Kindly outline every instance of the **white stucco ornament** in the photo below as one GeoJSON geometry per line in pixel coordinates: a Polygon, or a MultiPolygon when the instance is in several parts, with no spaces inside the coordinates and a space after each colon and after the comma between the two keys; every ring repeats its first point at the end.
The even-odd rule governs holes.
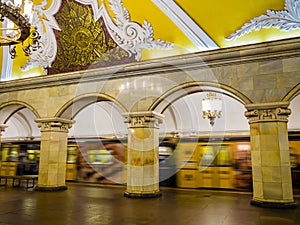
{"type": "Polygon", "coordinates": [[[267,10],[267,14],[263,14],[257,17],[253,18],[250,22],[246,23],[239,29],[226,38],[226,40],[235,40],[246,34],[250,33],[254,30],[259,30],[263,28],[268,28],[272,27],[281,29],[283,31],[288,31],[298,29],[300,28],[300,0],[286,0],[285,5],[285,10],[278,11],[272,10],[267,10]]]}
{"type": "MultiPolygon", "coordinates": [[[[150,23],[145,20],[142,25],[136,22],[130,20],[130,15],[127,9],[123,5],[122,0],[109,0],[109,5],[115,16],[114,21],[110,16],[106,8],[104,2],[99,6],[98,0],[76,0],[74,1],[86,5],[91,5],[93,12],[95,21],[102,17],[108,30],[109,34],[117,44],[129,54],[129,56],[134,55],[137,61],[141,60],[141,53],[142,49],[151,49],[155,48],[160,49],[169,49],[173,48],[173,43],[168,43],[162,40],[153,38],[153,29],[150,23]]],[[[39,65],[45,69],[50,67],[56,57],[57,51],[57,42],[54,34],[54,30],[61,30],[54,16],[58,11],[63,1],[59,0],[52,1],[51,6],[47,9],[45,8],[47,4],[47,0],[45,0],[39,5],[35,6],[35,11],[32,24],[36,27],[41,36],[40,43],[41,47],[38,52],[33,52],[23,69],[25,70],[39,65]]]]}
{"type": "Polygon", "coordinates": [[[141,25],[137,23],[130,20],[130,15],[127,9],[123,5],[122,0],[109,0],[110,4],[109,6],[116,16],[115,19],[115,24],[118,26],[116,27],[113,26],[109,27],[109,33],[119,46],[129,53],[130,57],[132,54],[136,55],[135,57],[138,62],[141,58],[141,50],[145,48],[146,49],[151,49],[155,48],[160,49],[169,49],[173,48],[173,43],[168,43],[159,39],[155,40],[153,37],[153,29],[151,25],[148,21],[144,20],[144,23],[141,25]]]}

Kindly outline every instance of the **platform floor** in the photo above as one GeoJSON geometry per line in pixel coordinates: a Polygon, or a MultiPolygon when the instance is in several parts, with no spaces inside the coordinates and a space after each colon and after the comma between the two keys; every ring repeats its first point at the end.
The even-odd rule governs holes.
{"type": "MultiPolygon", "coordinates": [[[[104,186],[73,183],[67,183],[68,190],[56,192],[43,192],[28,190],[22,188],[0,187],[0,225],[294,225],[299,224],[300,218],[300,207],[293,209],[268,209],[250,205],[251,194],[247,193],[227,192],[200,190],[161,188],[162,197],[155,199],[130,199],[123,197],[125,187],[104,186]]],[[[300,198],[294,198],[299,205],[300,198]]]]}

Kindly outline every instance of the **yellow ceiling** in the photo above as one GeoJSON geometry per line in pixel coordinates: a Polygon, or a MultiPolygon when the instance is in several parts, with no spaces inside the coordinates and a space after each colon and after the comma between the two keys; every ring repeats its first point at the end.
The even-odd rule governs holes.
{"type": "MultiPolygon", "coordinates": [[[[222,48],[274,40],[291,37],[300,36],[300,30],[296,30],[288,32],[281,31],[275,28],[265,29],[258,31],[254,31],[234,41],[228,41],[224,39],[238,29],[245,23],[250,21],[253,18],[266,13],[268,9],[275,10],[284,10],[285,0],[223,0],[212,0],[208,1],[200,0],[189,1],[185,0],[174,0],[206,33],[218,46],[222,48]]],[[[143,0],[142,3],[135,0],[123,0],[123,6],[127,8],[130,14],[132,20],[141,24],[146,20],[151,23],[154,33],[154,38],[163,40],[174,43],[174,48],[171,50],[159,50],[155,49],[142,51],[142,60],[154,58],[163,57],[201,51],[154,3],[152,0],[143,0]]],[[[13,62],[13,78],[43,74],[41,68],[35,68],[25,72],[19,69],[24,63],[28,59],[21,55],[24,53],[19,49],[17,49],[18,56],[13,62]]],[[[40,4],[43,0],[32,0],[36,4],[40,4]]],[[[103,1],[109,9],[109,0],[103,1]]],[[[52,0],[48,0],[48,8],[50,5],[52,0]]],[[[111,17],[115,17],[111,10],[110,12],[111,17]]],[[[102,0],[98,0],[99,4],[102,4],[102,0]]]]}

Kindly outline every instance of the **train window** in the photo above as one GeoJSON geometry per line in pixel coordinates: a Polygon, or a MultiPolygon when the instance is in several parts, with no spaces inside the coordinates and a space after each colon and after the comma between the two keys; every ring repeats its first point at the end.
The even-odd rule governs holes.
{"type": "Polygon", "coordinates": [[[15,162],[18,160],[18,156],[20,148],[20,146],[18,145],[13,145],[5,146],[6,145],[2,146],[2,161],[6,161],[15,162]]]}
{"type": "Polygon", "coordinates": [[[231,158],[230,145],[214,144],[212,145],[204,145],[200,147],[201,157],[200,165],[203,166],[230,166],[231,164],[231,158]]]}
{"type": "Polygon", "coordinates": [[[229,166],[231,164],[230,149],[228,145],[222,145],[222,147],[221,145],[218,153],[217,156],[217,164],[221,166],[229,166]]]}
{"type": "Polygon", "coordinates": [[[40,150],[27,150],[28,160],[31,161],[38,161],[40,156],[40,150]]]}
{"type": "Polygon", "coordinates": [[[201,146],[200,149],[202,157],[201,160],[200,165],[203,166],[214,166],[215,164],[215,153],[214,146],[210,145],[206,145],[208,146],[201,146]]]}
{"type": "Polygon", "coordinates": [[[111,154],[111,150],[103,149],[99,150],[88,150],[88,157],[87,155],[88,163],[91,164],[99,164],[106,165],[113,164],[113,156],[111,154]]]}
{"type": "Polygon", "coordinates": [[[78,146],[76,145],[68,145],[67,150],[67,163],[76,163],[77,159],[78,150],[78,146]]]}

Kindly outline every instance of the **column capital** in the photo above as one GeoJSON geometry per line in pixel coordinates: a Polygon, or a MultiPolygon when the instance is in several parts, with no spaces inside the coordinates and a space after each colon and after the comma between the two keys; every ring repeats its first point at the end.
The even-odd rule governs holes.
{"type": "Polygon", "coordinates": [[[5,130],[8,126],[5,124],[0,124],[0,136],[1,134],[1,133],[5,131],[5,130]]]}
{"type": "Polygon", "coordinates": [[[123,115],[125,118],[125,122],[129,123],[129,126],[132,128],[148,128],[150,127],[155,128],[159,128],[159,124],[162,123],[164,116],[164,115],[157,113],[154,111],[142,111],[140,112],[134,112],[124,113],[123,115]]]}
{"type": "Polygon", "coordinates": [[[245,112],[245,116],[249,119],[249,123],[270,122],[285,122],[289,121],[287,119],[290,114],[291,114],[291,110],[288,108],[289,104],[289,102],[273,102],[271,103],[250,104],[249,104],[245,106],[248,111],[245,112]]]}
{"type": "Polygon", "coordinates": [[[56,117],[52,117],[54,118],[41,118],[35,119],[35,121],[41,129],[41,132],[50,131],[65,132],[67,133],[68,131],[72,126],[74,122],[75,121],[67,119],[56,117]]]}

